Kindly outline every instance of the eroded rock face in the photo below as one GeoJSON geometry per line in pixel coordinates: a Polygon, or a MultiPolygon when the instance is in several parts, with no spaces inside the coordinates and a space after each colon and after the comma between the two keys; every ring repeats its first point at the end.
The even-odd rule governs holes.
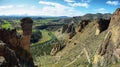
{"type": "Polygon", "coordinates": [[[69,39],[73,39],[72,38],[76,33],[75,26],[73,22],[72,24],[70,24],[67,30],[67,32],[69,35],[69,39]]]}
{"type": "Polygon", "coordinates": [[[81,32],[85,27],[88,23],[89,22],[91,21],[88,20],[81,20],[78,26],[78,32],[81,32]]]}
{"type": "Polygon", "coordinates": [[[56,42],[55,44],[54,42],[54,45],[50,53],[51,56],[52,54],[52,56],[56,54],[57,52],[61,50],[61,46],[60,42],[56,42]]]}
{"type": "Polygon", "coordinates": [[[98,18],[100,19],[96,19],[95,22],[97,23],[96,27],[96,31],[95,35],[99,35],[100,33],[108,28],[110,21],[110,19],[106,19],[98,18]]]}
{"type": "Polygon", "coordinates": [[[17,47],[17,43],[18,37],[17,36],[16,29],[11,30],[7,29],[0,29],[0,41],[1,39],[4,43],[9,44],[11,45],[8,47],[12,47],[10,48],[15,47],[16,48],[17,47]]]}
{"type": "Polygon", "coordinates": [[[33,22],[31,18],[27,17],[25,18],[24,18],[20,21],[22,22],[21,25],[23,32],[23,38],[21,40],[21,44],[24,49],[28,51],[30,51],[30,40],[32,33],[32,26],[33,22]]]}
{"type": "Polygon", "coordinates": [[[120,8],[117,8],[119,9],[115,9],[117,10],[112,14],[110,22],[110,27],[115,24],[117,23],[115,22],[118,22],[120,18],[120,8]]]}
{"type": "Polygon", "coordinates": [[[114,64],[120,61],[119,55],[120,53],[119,54],[120,44],[120,8],[118,8],[113,14],[110,21],[110,25],[108,29],[108,33],[107,33],[105,38],[104,39],[103,43],[101,44],[100,45],[99,50],[98,48],[98,53],[96,57],[95,59],[94,57],[94,60],[93,65],[97,65],[98,66],[99,65],[103,67],[106,67],[107,65],[114,64]],[[101,60],[96,60],[99,59],[101,60]]]}
{"type": "Polygon", "coordinates": [[[16,29],[11,30],[7,29],[8,30],[4,29],[0,29],[0,40],[2,40],[5,44],[6,42],[7,47],[15,51],[15,53],[19,59],[21,64],[24,64],[28,67],[34,67],[33,59],[30,53],[30,40],[32,32],[32,21],[33,23],[32,19],[28,18],[24,18],[20,21],[22,21],[22,24],[21,24],[23,31],[23,36],[22,37],[18,37],[17,34],[16,29]]]}
{"type": "Polygon", "coordinates": [[[33,20],[31,18],[27,17],[22,19],[21,18],[21,23],[22,21],[21,26],[23,31],[23,35],[31,35],[32,33],[32,28],[33,20]]]}
{"type": "Polygon", "coordinates": [[[62,33],[67,33],[69,37],[70,40],[76,33],[75,27],[74,23],[72,23],[64,25],[62,29],[62,33]]]}
{"type": "Polygon", "coordinates": [[[68,25],[69,24],[65,24],[62,29],[62,33],[65,33],[66,29],[67,31],[68,25]]]}
{"type": "Polygon", "coordinates": [[[0,66],[5,67],[14,67],[15,66],[20,67],[19,61],[16,56],[15,52],[6,46],[6,44],[2,43],[0,43],[0,56],[3,56],[5,59],[7,61],[2,63],[4,64],[0,65],[0,66]]]}

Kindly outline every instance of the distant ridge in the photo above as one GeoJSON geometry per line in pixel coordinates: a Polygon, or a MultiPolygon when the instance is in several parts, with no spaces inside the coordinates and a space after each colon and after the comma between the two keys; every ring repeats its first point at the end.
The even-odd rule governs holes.
{"type": "Polygon", "coordinates": [[[91,20],[99,18],[110,19],[110,18],[112,14],[108,13],[103,14],[101,13],[93,14],[87,13],[89,14],[86,14],[82,16],[77,16],[69,18],[64,18],[59,21],[61,23],[70,23],[72,20],[76,23],[80,21],[81,20],[91,20]]]}

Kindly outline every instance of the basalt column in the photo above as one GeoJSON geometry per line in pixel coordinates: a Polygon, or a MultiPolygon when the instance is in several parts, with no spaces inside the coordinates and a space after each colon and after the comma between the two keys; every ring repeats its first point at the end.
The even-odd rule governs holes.
{"type": "Polygon", "coordinates": [[[32,26],[33,22],[31,18],[27,17],[25,19],[24,17],[21,21],[22,23],[21,24],[23,32],[23,37],[21,43],[23,44],[21,46],[26,50],[29,52],[30,50],[30,40],[32,32],[32,26]]]}

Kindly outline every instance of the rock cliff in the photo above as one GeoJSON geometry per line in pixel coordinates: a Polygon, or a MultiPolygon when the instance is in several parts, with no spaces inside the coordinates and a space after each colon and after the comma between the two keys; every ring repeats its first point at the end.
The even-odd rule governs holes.
{"type": "Polygon", "coordinates": [[[119,62],[120,58],[119,59],[120,55],[120,51],[119,53],[120,45],[120,37],[119,39],[120,35],[120,8],[118,8],[113,14],[111,17],[110,23],[107,34],[106,33],[106,37],[105,37],[103,42],[101,43],[99,48],[98,51],[97,55],[95,56],[93,64],[96,66],[100,66],[105,67],[108,65],[111,65],[116,63],[119,62]],[[101,60],[96,60],[99,59],[101,60]]]}

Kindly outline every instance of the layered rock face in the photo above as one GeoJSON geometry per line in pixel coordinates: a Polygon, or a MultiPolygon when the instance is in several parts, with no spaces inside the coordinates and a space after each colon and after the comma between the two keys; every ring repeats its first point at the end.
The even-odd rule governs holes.
{"type": "Polygon", "coordinates": [[[76,33],[75,27],[74,23],[70,23],[68,26],[68,24],[64,25],[62,29],[62,33],[67,33],[69,35],[69,39],[71,39],[76,33]]]}
{"type": "Polygon", "coordinates": [[[110,19],[105,19],[99,18],[101,19],[96,19],[95,22],[97,23],[96,27],[97,25],[96,30],[96,31],[95,35],[99,35],[100,33],[108,28],[110,21],[110,19]]]}
{"type": "Polygon", "coordinates": [[[67,31],[68,25],[69,24],[65,24],[62,29],[62,33],[65,33],[66,29],[67,31]]]}
{"type": "Polygon", "coordinates": [[[78,26],[78,32],[81,32],[85,27],[88,23],[89,22],[91,21],[88,20],[81,20],[78,26]]]}
{"type": "Polygon", "coordinates": [[[97,56],[96,54],[94,60],[93,64],[99,66],[97,65],[104,67],[108,66],[106,65],[111,65],[116,63],[120,61],[120,51],[119,53],[120,49],[120,8],[118,8],[113,14],[110,21],[110,25],[108,29],[108,33],[107,33],[105,38],[104,39],[103,43],[99,45],[101,46],[99,48],[97,54],[97,56]],[[101,60],[96,60],[99,59],[101,60]]]}
{"type": "Polygon", "coordinates": [[[60,42],[56,42],[55,44],[54,42],[54,46],[51,51],[50,54],[51,55],[53,56],[54,55],[59,51],[61,50],[61,46],[60,42]]]}
{"type": "Polygon", "coordinates": [[[111,26],[116,24],[116,22],[119,22],[120,16],[120,8],[118,8],[112,15],[110,23],[110,26],[108,27],[112,27],[111,26]]]}

